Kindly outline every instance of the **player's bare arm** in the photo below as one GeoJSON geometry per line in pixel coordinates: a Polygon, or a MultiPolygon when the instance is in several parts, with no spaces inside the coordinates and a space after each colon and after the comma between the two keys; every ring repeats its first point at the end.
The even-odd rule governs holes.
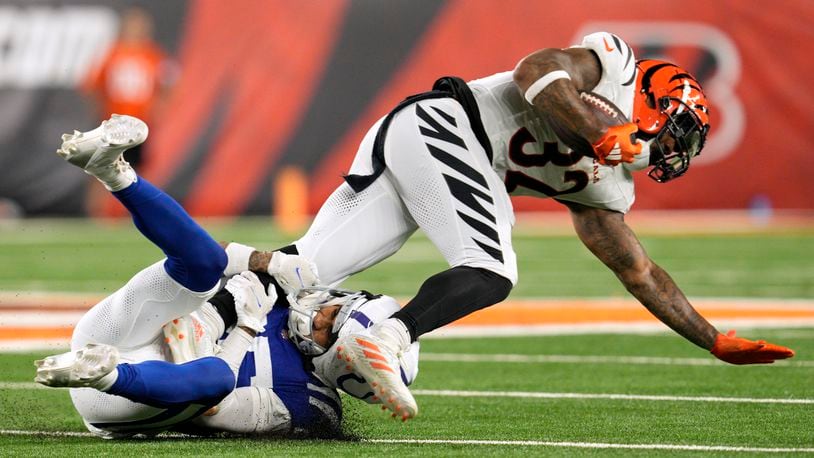
{"type": "Polygon", "coordinates": [[[265,271],[269,264],[272,258],[273,252],[267,251],[253,251],[250,256],[249,261],[249,270],[257,272],[260,271],[265,271]]]}
{"type": "Polygon", "coordinates": [[[651,260],[631,229],[626,224],[622,213],[567,202],[577,234],[589,250],[614,272],[627,289],[632,294],[653,314],[673,330],[695,344],[709,351],[719,359],[734,364],[769,363],[794,356],[794,352],[787,348],[762,341],[752,341],[736,337],[733,331],[723,335],[695,310],[677,285],[667,273],[651,260]]]}
{"type": "MultiPolygon", "coordinates": [[[[280,286],[288,293],[317,284],[319,279],[316,267],[312,262],[301,256],[294,254],[287,254],[280,251],[259,251],[253,247],[234,242],[225,243],[225,250],[229,257],[230,262],[225,271],[226,276],[234,275],[247,270],[255,272],[267,273],[275,277],[280,286]]],[[[220,242],[223,247],[224,242],[220,242]]]]}
{"type": "Polygon", "coordinates": [[[572,149],[584,155],[594,156],[603,164],[616,165],[620,162],[632,162],[634,156],[641,152],[643,146],[630,137],[638,130],[634,123],[609,126],[599,120],[580,97],[579,92],[589,92],[599,83],[602,73],[602,67],[596,54],[591,50],[580,48],[559,49],[547,48],[536,52],[522,59],[515,68],[513,75],[514,81],[528,102],[544,113],[560,139],[572,149]]]}
{"type": "Polygon", "coordinates": [[[547,48],[535,52],[521,60],[515,68],[513,76],[515,82],[523,94],[526,94],[533,84],[552,72],[565,71],[571,79],[563,78],[554,80],[532,99],[534,106],[549,116],[553,122],[561,126],[593,143],[603,136],[605,129],[579,96],[578,91],[591,91],[599,82],[602,70],[598,58],[592,51],[585,49],[565,49],[547,48]]]}
{"type": "Polygon", "coordinates": [[[577,234],[590,251],[614,272],[627,289],[632,294],[653,314],[672,329],[695,344],[708,350],[713,347],[718,331],[692,307],[685,296],[669,275],[660,267],[651,260],[631,229],[625,222],[623,213],[573,204],[568,204],[577,234]]]}

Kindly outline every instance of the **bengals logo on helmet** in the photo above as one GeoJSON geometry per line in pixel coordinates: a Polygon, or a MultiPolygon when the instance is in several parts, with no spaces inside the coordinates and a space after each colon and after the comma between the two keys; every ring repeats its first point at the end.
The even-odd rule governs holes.
{"type": "Polygon", "coordinates": [[[679,66],[660,60],[644,59],[637,62],[637,89],[634,99],[633,121],[638,125],[640,137],[647,140],[652,139],[650,164],[654,166],[649,173],[650,177],[659,182],[666,182],[682,175],[687,171],[691,159],[701,153],[709,128],[709,105],[700,84],[693,76],[679,66]]]}

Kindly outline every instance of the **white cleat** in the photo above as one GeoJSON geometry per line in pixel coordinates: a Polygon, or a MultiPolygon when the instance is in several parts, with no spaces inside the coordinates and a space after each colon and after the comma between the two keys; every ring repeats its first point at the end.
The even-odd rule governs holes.
{"type": "Polygon", "coordinates": [[[114,370],[118,364],[119,356],[117,349],[111,346],[102,344],[88,344],[84,348],[74,351],[47,357],[34,363],[37,368],[35,382],[52,387],[87,387],[92,385],[114,370]]]}
{"type": "Polygon", "coordinates": [[[56,153],[68,162],[81,168],[87,173],[96,177],[112,190],[119,188],[136,180],[135,172],[125,160],[122,155],[126,150],[142,143],[146,140],[149,130],[146,124],[141,120],[131,116],[114,114],[97,128],[87,132],[74,131],[70,134],[62,134],[63,143],[56,153]]]}
{"type": "Polygon", "coordinates": [[[401,377],[401,371],[397,356],[390,351],[388,345],[380,338],[374,335],[361,335],[357,334],[342,337],[336,342],[337,350],[337,358],[344,360],[353,371],[364,378],[374,390],[374,397],[382,401],[382,410],[389,409],[392,413],[392,417],[405,421],[416,416],[418,412],[418,406],[412,394],[401,377]]]}

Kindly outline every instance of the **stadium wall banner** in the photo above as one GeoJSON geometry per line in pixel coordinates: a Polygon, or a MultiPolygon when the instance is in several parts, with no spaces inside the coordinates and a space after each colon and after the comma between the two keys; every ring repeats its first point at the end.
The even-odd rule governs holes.
{"type": "MultiPolygon", "coordinates": [[[[340,182],[366,129],[407,95],[427,90],[438,76],[453,74],[469,79],[511,69],[520,58],[541,47],[568,47],[592,31],[608,30],[627,40],[639,56],[674,60],[699,77],[711,101],[713,128],[705,149],[684,178],[662,185],[638,176],[636,209],[746,208],[755,205],[814,210],[814,187],[808,173],[814,168],[814,109],[814,91],[807,80],[814,71],[814,62],[791,43],[814,43],[814,3],[806,0],[778,0],[771,9],[756,8],[750,2],[685,0],[679,8],[666,8],[663,3],[640,0],[593,2],[502,0],[449,0],[432,2],[344,0],[305,2],[285,0],[241,0],[240,6],[216,0],[156,2],[110,1],[4,1],[0,2],[0,169],[0,198],[29,215],[82,215],[87,177],[53,156],[62,132],[91,128],[98,122],[79,86],[82,76],[115,40],[119,10],[130,4],[143,5],[156,20],[156,41],[176,59],[180,72],[161,118],[152,122],[143,175],[178,198],[195,215],[265,214],[271,211],[275,178],[282,169],[300,168],[308,178],[308,209],[314,212],[340,182]]],[[[557,203],[524,198],[514,200],[518,211],[557,209],[557,203]]]]}

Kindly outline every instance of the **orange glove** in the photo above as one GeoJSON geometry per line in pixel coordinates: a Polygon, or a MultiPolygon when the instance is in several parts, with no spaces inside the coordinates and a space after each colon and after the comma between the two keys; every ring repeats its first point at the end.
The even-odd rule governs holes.
{"type": "Polygon", "coordinates": [[[794,351],[785,347],[768,343],[762,340],[756,341],[751,341],[746,339],[735,337],[735,331],[731,330],[726,334],[718,334],[711,352],[715,356],[719,359],[732,364],[742,365],[743,364],[772,364],[775,360],[789,358],[795,355],[794,351]]]}
{"type": "Polygon", "coordinates": [[[639,130],[635,123],[629,123],[620,125],[608,127],[606,133],[596,142],[592,144],[598,160],[601,164],[614,166],[622,162],[632,163],[635,156],[641,153],[642,149],[642,144],[631,137],[639,130]]]}

